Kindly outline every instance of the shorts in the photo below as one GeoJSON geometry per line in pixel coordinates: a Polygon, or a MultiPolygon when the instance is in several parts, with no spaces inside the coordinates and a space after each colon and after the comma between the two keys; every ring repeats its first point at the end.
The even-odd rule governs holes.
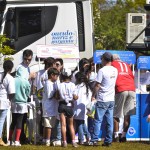
{"type": "Polygon", "coordinates": [[[63,113],[66,117],[70,118],[73,117],[74,113],[73,108],[72,106],[68,106],[65,104],[59,104],[58,111],[59,113],[63,113]]]}
{"type": "Polygon", "coordinates": [[[117,118],[122,118],[120,117],[135,115],[136,113],[136,93],[133,91],[123,91],[125,92],[121,92],[115,95],[115,100],[114,113],[114,117],[117,118]]]}
{"type": "Polygon", "coordinates": [[[43,117],[44,123],[44,127],[53,128],[55,126],[56,118],[57,117],[54,116],[50,117],[43,117]]]}

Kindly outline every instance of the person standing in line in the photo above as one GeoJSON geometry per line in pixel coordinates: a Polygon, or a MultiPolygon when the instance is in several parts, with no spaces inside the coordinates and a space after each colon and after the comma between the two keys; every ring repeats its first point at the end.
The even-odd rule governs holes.
{"type": "MultiPolygon", "coordinates": [[[[72,74],[71,82],[72,81],[74,83],[76,83],[75,75],[77,72],[81,72],[86,74],[90,67],[90,61],[86,58],[82,58],[79,62],[79,69],[78,71],[78,66],[76,67],[72,74]]],[[[87,73],[87,75],[88,75],[88,74],[87,73]]]]}
{"type": "Polygon", "coordinates": [[[63,71],[63,59],[59,58],[56,58],[55,61],[55,66],[60,73],[63,71]]]}
{"type": "MultiPolygon", "coordinates": [[[[33,54],[32,50],[28,49],[27,49],[23,51],[23,59],[22,63],[21,63],[17,66],[16,71],[16,73],[18,69],[21,69],[24,75],[24,79],[25,77],[32,85],[32,82],[36,75],[37,74],[33,72],[31,73],[29,66],[32,60],[33,56],[33,54]]],[[[28,142],[28,141],[26,137],[26,135],[24,129],[24,124],[26,123],[27,119],[27,114],[28,112],[24,114],[22,124],[22,130],[20,138],[20,142],[23,144],[29,143],[28,142]]]]}
{"type": "Polygon", "coordinates": [[[59,71],[55,68],[51,68],[47,71],[48,75],[48,80],[45,82],[44,87],[42,103],[43,117],[44,122],[44,126],[45,130],[44,129],[45,134],[44,132],[44,136],[43,138],[47,140],[45,140],[45,144],[46,146],[50,146],[51,129],[54,128],[55,123],[57,114],[58,114],[58,107],[56,97],[55,97],[58,90],[58,88],[56,82],[58,78],[59,74],[59,71]]]}
{"type": "Polygon", "coordinates": [[[77,94],[78,98],[75,102],[74,100],[74,119],[76,130],[78,134],[78,136],[79,144],[82,145],[84,144],[84,134],[86,138],[86,142],[87,144],[90,140],[90,136],[91,137],[87,127],[87,114],[86,116],[87,111],[86,106],[91,100],[92,93],[89,85],[89,82],[85,74],[80,72],[78,72],[78,74],[77,72],[75,76],[76,78],[76,89],[78,90],[77,94]]]}
{"type": "Polygon", "coordinates": [[[90,63],[90,71],[89,80],[91,88],[92,88],[94,87],[94,83],[96,82],[94,82],[96,78],[97,74],[96,70],[94,69],[96,69],[95,66],[94,61],[93,63],[93,58],[91,58],[89,59],[90,63]]]}
{"type": "MultiPolygon", "coordinates": [[[[59,114],[58,114],[55,124],[54,129],[53,127],[51,139],[53,142],[52,141],[53,146],[61,146],[61,126],[60,121],[59,114]]],[[[59,85],[61,81],[61,74],[63,70],[63,59],[59,58],[56,58],[55,61],[55,67],[60,73],[58,78],[56,82],[58,86],[59,86],[59,85]]]]}
{"type": "MultiPolygon", "coordinates": [[[[54,65],[55,59],[51,57],[49,57],[45,59],[44,62],[44,69],[38,71],[35,79],[33,84],[35,89],[36,96],[35,100],[37,112],[36,117],[37,118],[36,121],[37,138],[39,140],[41,140],[41,138],[43,133],[42,129],[43,131],[42,120],[42,102],[43,94],[42,96],[43,90],[43,88],[45,83],[48,79],[48,75],[47,73],[48,69],[54,67],[54,65]]],[[[43,140],[45,144],[45,139],[43,139],[43,140]]]]}
{"type": "Polygon", "coordinates": [[[116,93],[115,98],[114,117],[114,141],[119,142],[119,139],[121,143],[122,142],[126,142],[126,134],[130,125],[130,117],[131,115],[135,115],[136,112],[135,103],[136,96],[135,89],[134,77],[132,71],[130,67],[127,63],[121,61],[118,55],[113,55],[113,59],[112,66],[114,66],[118,71],[118,75],[116,83],[116,93]],[[121,137],[121,139],[120,140],[119,137],[118,133],[119,129],[119,118],[121,118],[124,117],[123,130],[121,137]]]}
{"type": "Polygon", "coordinates": [[[13,62],[10,60],[6,60],[3,65],[4,73],[3,71],[0,75],[0,146],[9,146],[3,142],[2,137],[3,126],[7,115],[7,111],[10,106],[10,102],[13,98],[15,94],[15,83],[14,79],[10,74],[12,70],[13,66],[13,62]]]}
{"type": "Polygon", "coordinates": [[[12,122],[10,126],[9,139],[8,143],[9,143],[10,146],[12,143],[12,136],[15,128],[15,141],[14,146],[21,146],[20,142],[20,138],[22,126],[22,122],[23,120],[24,114],[28,112],[27,103],[28,98],[30,94],[31,87],[29,82],[27,78],[26,80],[26,74],[25,74],[23,69],[21,68],[19,68],[16,73],[15,82],[15,89],[16,91],[15,96],[11,103],[12,118],[12,122]]]}
{"type": "Polygon", "coordinates": [[[33,53],[32,50],[28,49],[27,49],[23,51],[23,60],[21,64],[17,66],[19,67],[16,68],[16,72],[19,68],[23,68],[22,69],[25,75],[25,78],[29,80],[30,79],[35,78],[36,74],[37,73],[31,73],[30,70],[29,66],[33,57],[33,53]]]}
{"type": "Polygon", "coordinates": [[[103,145],[101,146],[111,146],[112,141],[113,129],[113,113],[114,103],[115,89],[115,85],[117,77],[118,71],[117,73],[117,69],[110,65],[113,59],[112,54],[108,52],[106,52],[102,55],[101,59],[103,67],[99,70],[96,79],[96,83],[94,88],[93,91],[91,101],[95,100],[95,96],[97,100],[95,108],[95,113],[93,127],[93,132],[91,135],[91,140],[89,143],[89,145],[97,146],[98,144],[98,140],[101,126],[103,119],[104,115],[106,119],[106,134],[103,145]]]}
{"type": "Polygon", "coordinates": [[[74,113],[73,106],[73,101],[78,99],[77,95],[75,93],[75,84],[71,82],[71,70],[69,69],[64,69],[62,73],[62,82],[59,86],[58,89],[60,96],[58,111],[58,112],[60,116],[61,127],[62,139],[62,147],[67,147],[66,130],[66,119],[69,127],[72,142],[72,146],[74,147],[78,147],[77,143],[75,141],[75,134],[73,122],[73,117],[74,113]]]}

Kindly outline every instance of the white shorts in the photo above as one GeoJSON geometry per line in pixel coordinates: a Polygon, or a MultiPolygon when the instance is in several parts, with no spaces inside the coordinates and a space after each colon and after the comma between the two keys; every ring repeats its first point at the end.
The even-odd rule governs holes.
{"type": "Polygon", "coordinates": [[[53,128],[55,126],[56,118],[57,117],[53,116],[51,117],[44,117],[44,127],[53,128]]]}

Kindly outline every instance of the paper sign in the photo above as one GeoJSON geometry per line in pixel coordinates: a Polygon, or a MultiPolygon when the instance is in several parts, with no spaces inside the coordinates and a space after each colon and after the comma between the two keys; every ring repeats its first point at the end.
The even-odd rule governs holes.
{"type": "Polygon", "coordinates": [[[79,59],[79,51],[78,47],[74,46],[58,46],[42,45],[37,45],[37,57],[40,58],[45,58],[49,57],[58,58],[68,58],[79,59]]]}

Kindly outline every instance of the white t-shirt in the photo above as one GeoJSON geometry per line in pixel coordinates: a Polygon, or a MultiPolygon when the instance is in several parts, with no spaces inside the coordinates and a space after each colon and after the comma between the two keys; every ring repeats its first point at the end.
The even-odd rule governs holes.
{"type": "Polygon", "coordinates": [[[58,112],[58,102],[57,100],[53,98],[53,96],[55,92],[58,88],[56,82],[55,83],[50,81],[51,80],[47,80],[44,85],[43,97],[42,101],[43,117],[48,117],[57,116],[58,112]]]}
{"type": "Polygon", "coordinates": [[[43,89],[43,86],[47,79],[48,79],[47,70],[43,69],[44,70],[41,70],[38,72],[34,81],[34,86],[37,87],[37,90],[41,89],[42,87],[43,89]]]}
{"type": "Polygon", "coordinates": [[[65,101],[66,103],[70,103],[68,102],[73,100],[73,94],[75,94],[75,84],[71,82],[62,82],[61,84],[60,82],[58,89],[59,89],[60,97],[60,101],[65,101]]]}
{"type": "Polygon", "coordinates": [[[100,83],[100,88],[97,94],[97,101],[107,102],[112,101],[114,101],[115,90],[115,86],[116,80],[118,73],[117,69],[112,66],[105,66],[99,70],[96,79],[97,82],[100,83]]]}
{"type": "Polygon", "coordinates": [[[86,115],[87,111],[86,106],[91,100],[92,93],[90,89],[88,89],[88,96],[87,94],[86,85],[84,83],[80,83],[82,84],[76,85],[76,87],[78,99],[74,101],[74,119],[83,120],[87,119],[86,118],[86,115]]]}
{"type": "Polygon", "coordinates": [[[90,77],[89,78],[90,82],[95,81],[96,77],[97,77],[97,73],[95,72],[91,72],[90,77]]]}
{"type": "Polygon", "coordinates": [[[28,113],[28,108],[27,103],[19,103],[11,102],[11,109],[12,113],[17,113],[21,114],[28,113]]]}
{"type": "MultiPolygon", "coordinates": [[[[0,110],[8,109],[10,105],[10,102],[8,98],[8,94],[12,94],[15,93],[15,81],[13,77],[9,74],[6,74],[5,79],[4,77],[3,83],[0,83],[0,110]]],[[[3,75],[3,73],[0,73],[0,81],[2,81],[3,75]]]]}

